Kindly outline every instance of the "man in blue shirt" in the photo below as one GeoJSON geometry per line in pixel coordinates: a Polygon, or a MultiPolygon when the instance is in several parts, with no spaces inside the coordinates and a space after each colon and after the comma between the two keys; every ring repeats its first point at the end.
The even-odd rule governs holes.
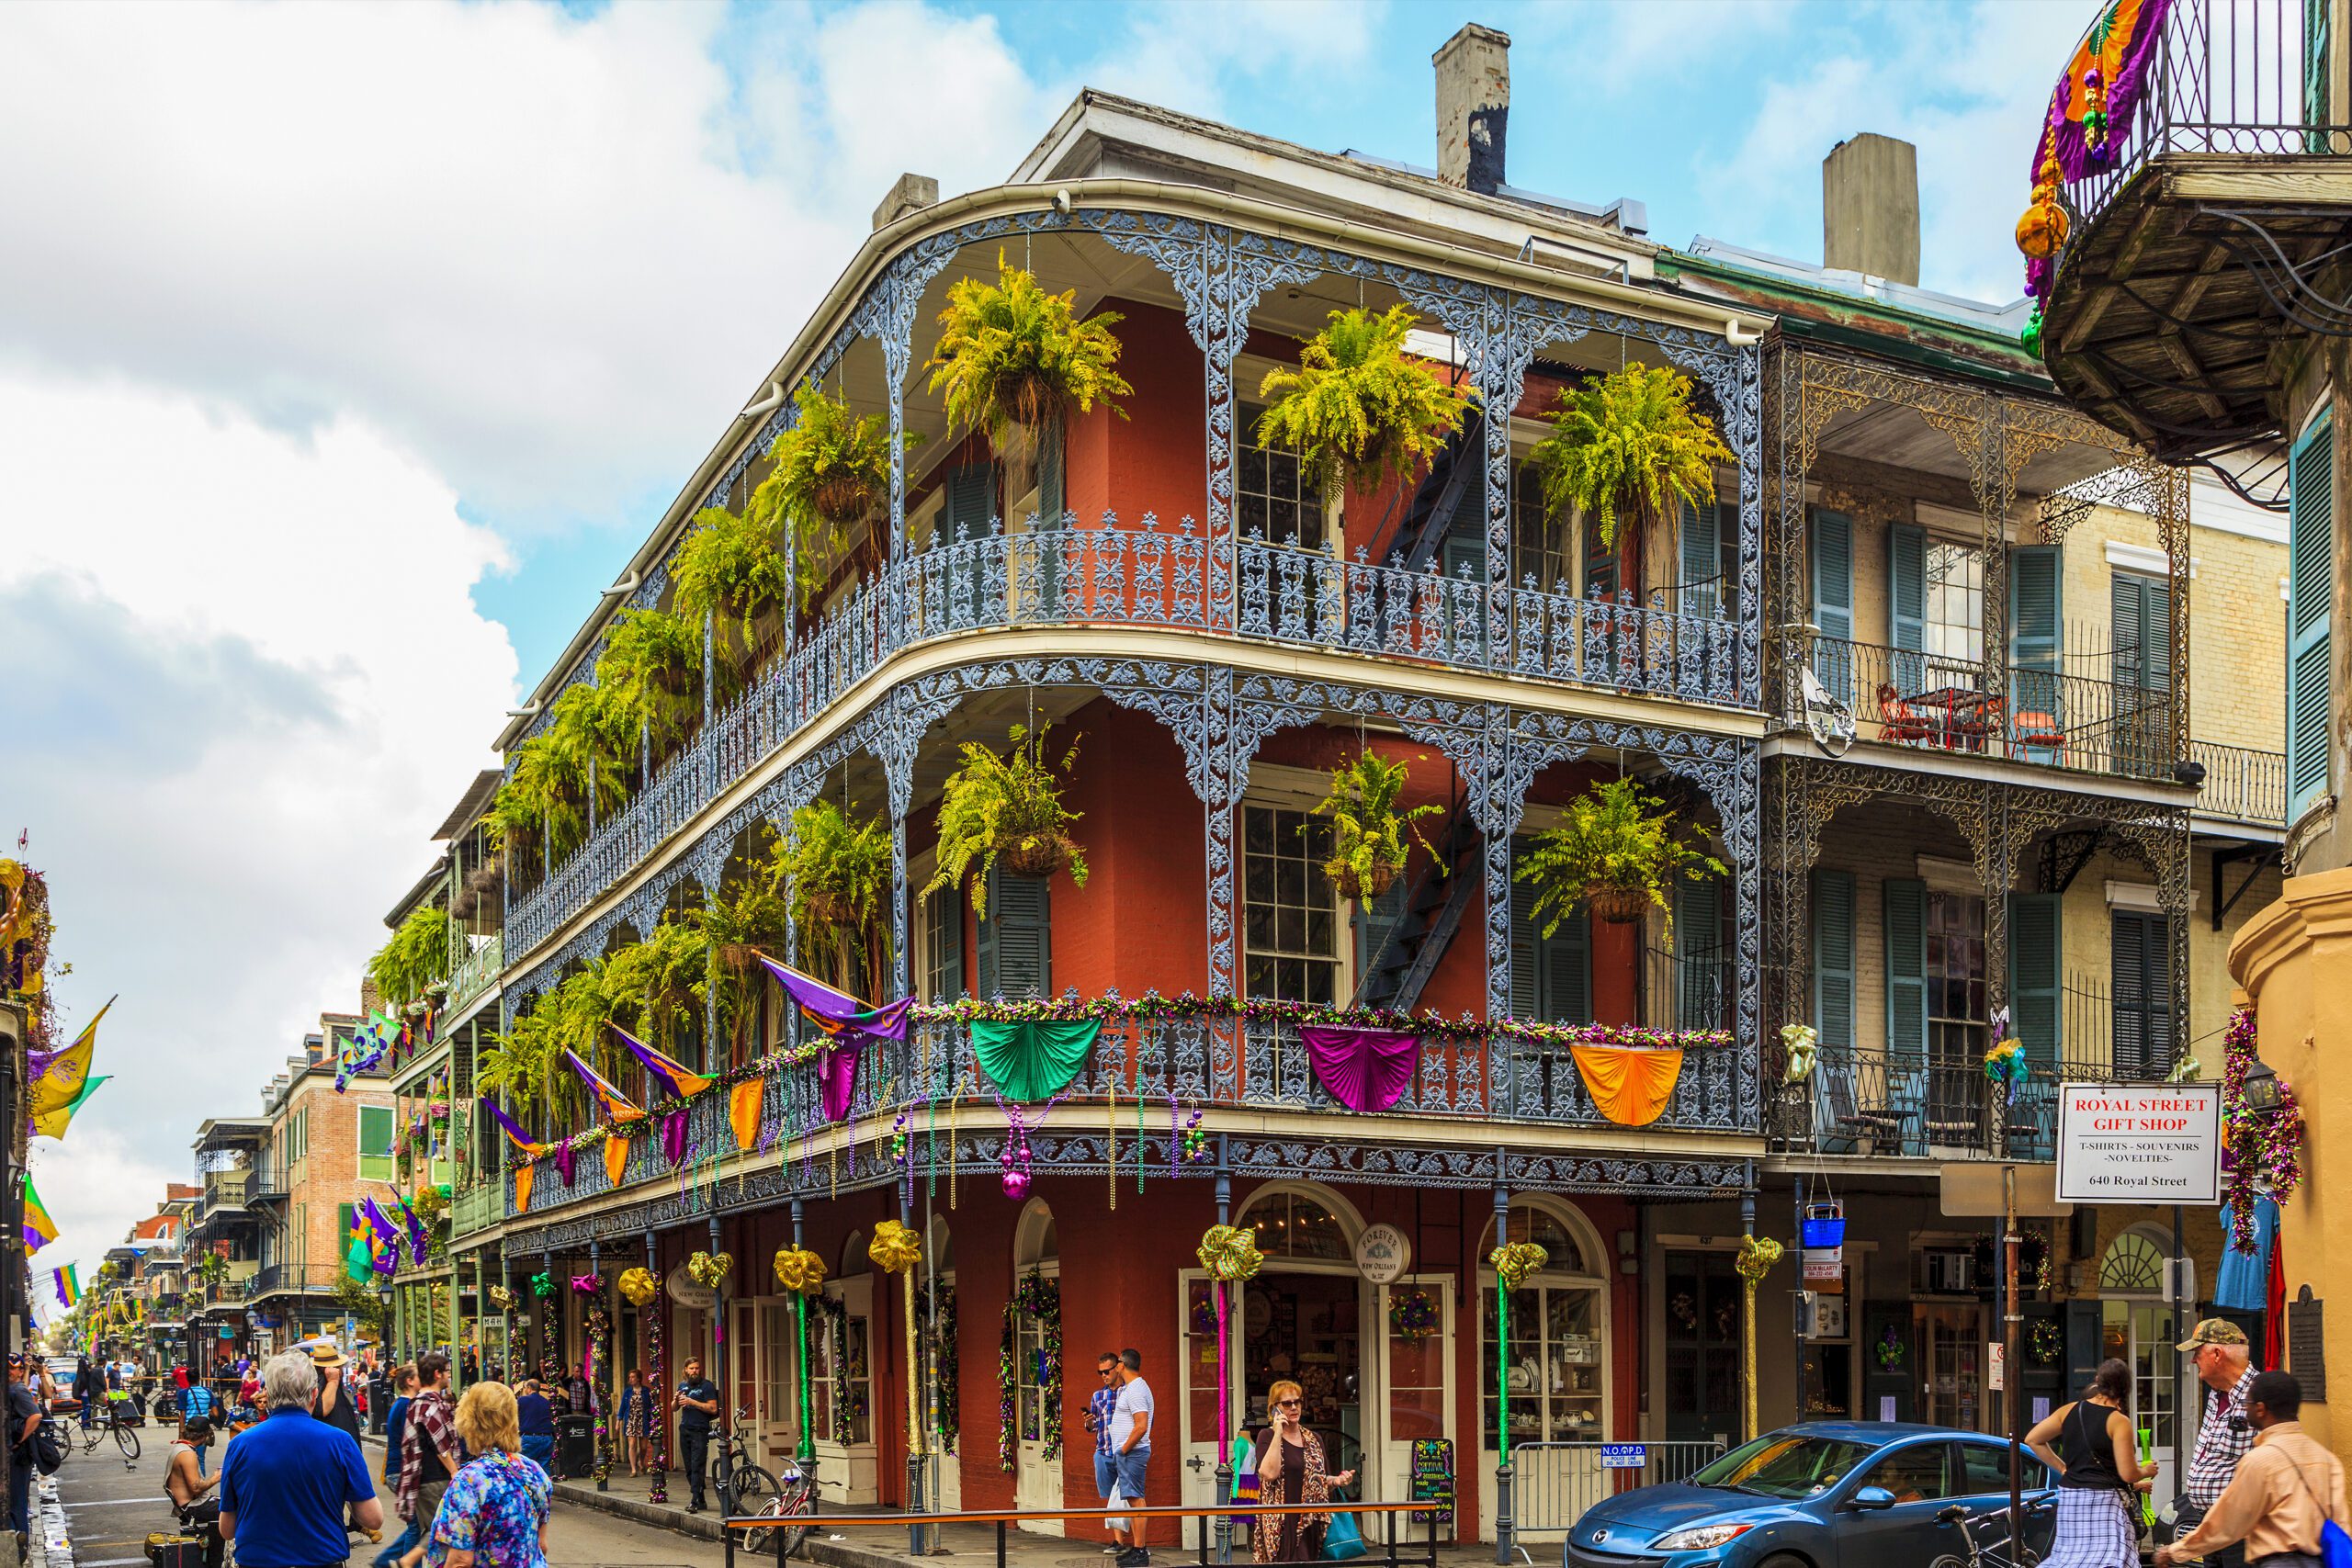
{"type": "Polygon", "coordinates": [[[309,1415],[318,1382],[310,1357],[297,1350],[274,1357],[263,1370],[264,1399],[270,1410],[266,1420],[232,1438],[224,1456],[220,1488],[220,1534],[234,1543],[240,1568],[337,1568],[348,1559],[351,1545],[344,1519],[347,1506],[354,1524],[366,1531],[381,1529],[382,1506],[356,1441],[345,1433],[309,1415]]]}
{"type": "Polygon", "coordinates": [[[552,1473],[555,1427],[550,1402],[540,1393],[537,1380],[526,1379],[517,1400],[519,1438],[522,1454],[552,1473]]]}
{"type": "Polygon", "coordinates": [[[1098,1378],[1101,1383],[1090,1401],[1084,1425],[1095,1438],[1093,1461],[1098,1496],[1107,1506],[1117,1488],[1116,1469],[1113,1452],[1111,1425],[1122,1381],[1120,1359],[1115,1351],[1106,1351],[1098,1357],[1098,1378]]]}

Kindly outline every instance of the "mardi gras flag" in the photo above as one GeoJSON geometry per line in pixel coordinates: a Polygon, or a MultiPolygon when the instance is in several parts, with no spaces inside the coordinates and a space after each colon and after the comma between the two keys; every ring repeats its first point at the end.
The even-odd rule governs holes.
{"type": "Polygon", "coordinates": [[[480,1100],[492,1118],[514,1145],[526,1156],[535,1158],[547,1153],[550,1145],[532,1139],[502,1110],[491,1097],[484,1095],[480,1100]]]}
{"type": "Polygon", "coordinates": [[[632,1103],[617,1088],[597,1073],[573,1052],[566,1049],[563,1054],[565,1059],[582,1080],[601,1105],[611,1122],[620,1122],[641,1118],[646,1112],[632,1103]]]}
{"type": "Polygon", "coordinates": [[[28,1174],[23,1188],[23,1242],[28,1253],[35,1252],[55,1239],[57,1233],[55,1225],[37,1194],[28,1174]]]}
{"type": "Polygon", "coordinates": [[[109,998],[66,1048],[48,1056],[28,1087],[27,1108],[36,1121],[44,1114],[70,1109],[83,1095],[93,1059],[98,1024],[111,1007],[114,998],[109,998]]]}
{"type": "Polygon", "coordinates": [[[102,1084],[109,1080],[108,1076],[96,1076],[85,1078],[79,1091],[70,1102],[56,1110],[46,1112],[36,1111],[32,1120],[32,1130],[40,1135],[60,1140],[64,1137],[75,1114],[102,1084]]]}
{"type": "Polygon", "coordinates": [[[338,1093],[345,1092],[349,1079],[372,1070],[402,1035],[402,1024],[379,1010],[371,1010],[367,1021],[356,1028],[349,1042],[336,1057],[334,1089],[338,1093]]]}
{"type": "Polygon", "coordinates": [[[423,1223],[413,1213],[404,1197],[395,1192],[393,1201],[399,1205],[410,1244],[413,1263],[421,1267],[425,1263],[429,1247],[428,1232],[423,1223]]]}
{"type": "Polygon", "coordinates": [[[899,1042],[906,1038],[911,996],[876,1009],[764,954],[756,954],[762,965],[783,987],[814,1025],[828,1035],[859,1034],[899,1042]]]}
{"type": "Polygon", "coordinates": [[[74,1307],[80,1299],[76,1267],[70,1264],[52,1272],[61,1303],[69,1311],[74,1307]]]}
{"type": "Polygon", "coordinates": [[[693,1073],[673,1059],[638,1040],[617,1025],[608,1022],[607,1026],[647,1069],[653,1078],[666,1087],[673,1097],[686,1098],[706,1089],[716,1081],[714,1077],[693,1073]]]}

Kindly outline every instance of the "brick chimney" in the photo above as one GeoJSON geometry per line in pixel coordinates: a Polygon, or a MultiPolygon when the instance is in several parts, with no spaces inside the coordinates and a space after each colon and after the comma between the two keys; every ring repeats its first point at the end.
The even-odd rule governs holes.
{"type": "Polygon", "coordinates": [[[1432,57],[1435,70],[1437,163],[1440,177],[1451,185],[1490,196],[1505,182],[1506,130],[1510,97],[1508,35],[1482,25],[1464,25],[1432,57]]]}
{"type": "Polygon", "coordinates": [[[1838,144],[1823,163],[1824,262],[1827,268],[1857,272],[1915,287],[1919,279],[1920,219],[1916,149],[1911,143],[1875,133],[1862,133],[1838,144]]]}
{"type": "Polygon", "coordinates": [[[872,229],[876,231],[908,214],[936,204],[940,197],[940,186],[936,178],[906,172],[898,177],[872,215],[872,229]]]}

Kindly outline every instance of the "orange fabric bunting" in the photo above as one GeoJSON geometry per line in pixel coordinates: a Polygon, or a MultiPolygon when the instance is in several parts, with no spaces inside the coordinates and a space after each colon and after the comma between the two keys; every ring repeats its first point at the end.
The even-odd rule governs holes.
{"type": "Polygon", "coordinates": [[[610,1181],[616,1188],[622,1184],[628,1154],[628,1145],[626,1138],[608,1134],[605,1148],[605,1163],[610,1181]]]}
{"type": "Polygon", "coordinates": [[[757,1077],[741,1081],[729,1090],[729,1122],[736,1135],[740,1150],[748,1151],[755,1147],[760,1129],[763,1081],[757,1077]]]}
{"type": "Polygon", "coordinates": [[[515,1212],[520,1214],[528,1211],[535,1171],[535,1164],[526,1162],[515,1169],[514,1193],[515,1212]]]}
{"type": "Polygon", "coordinates": [[[1662,1113],[1677,1084],[1683,1057],[1683,1051],[1578,1044],[1571,1045],[1572,1055],[1599,1111],[1611,1122],[1629,1126],[1647,1126],[1662,1113]]]}

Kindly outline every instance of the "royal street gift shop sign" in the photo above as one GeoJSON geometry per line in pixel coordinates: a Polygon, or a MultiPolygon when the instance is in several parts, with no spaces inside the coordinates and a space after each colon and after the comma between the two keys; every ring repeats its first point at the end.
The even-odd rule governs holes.
{"type": "Polygon", "coordinates": [[[2218,1204],[2221,1158],[2221,1087],[2217,1082],[2154,1085],[2064,1084],[2060,1090],[2055,1197],[2062,1202],[2218,1204]]]}

